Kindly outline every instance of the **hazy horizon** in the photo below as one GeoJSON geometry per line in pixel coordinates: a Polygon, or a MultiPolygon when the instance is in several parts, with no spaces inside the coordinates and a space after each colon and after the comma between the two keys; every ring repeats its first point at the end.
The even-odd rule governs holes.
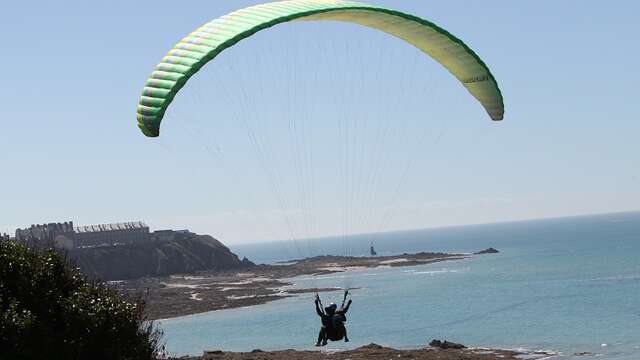
{"type": "MultiPolygon", "coordinates": [[[[544,217],[519,219],[499,221],[474,223],[455,224],[427,227],[419,228],[391,229],[378,232],[367,232],[346,234],[347,237],[356,236],[361,236],[375,234],[397,233],[406,232],[464,227],[468,227],[488,225],[494,225],[524,222],[531,222],[549,220],[558,220],[574,218],[606,216],[610,215],[640,213],[640,210],[628,210],[624,211],[597,213],[591,213],[544,217]]],[[[200,235],[211,235],[227,245],[252,245],[261,243],[280,242],[290,241],[292,239],[263,239],[235,242],[228,242],[212,233],[200,233],[200,235]]],[[[308,238],[299,238],[294,240],[320,240],[326,238],[340,237],[345,235],[341,233],[337,233],[308,238]]],[[[173,229],[171,230],[181,230],[185,228],[178,225],[167,227],[157,227],[152,224],[145,223],[150,227],[150,231],[173,229]]],[[[82,224],[76,224],[74,221],[74,226],[93,225],[106,224],[108,223],[82,224]]],[[[6,231],[9,235],[13,235],[15,228],[6,231]]],[[[48,221],[55,222],[73,221],[73,218],[68,220],[48,221]]],[[[36,223],[29,223],[29,225],[25,225],[17,228],[24,228],[36,223]]]]}

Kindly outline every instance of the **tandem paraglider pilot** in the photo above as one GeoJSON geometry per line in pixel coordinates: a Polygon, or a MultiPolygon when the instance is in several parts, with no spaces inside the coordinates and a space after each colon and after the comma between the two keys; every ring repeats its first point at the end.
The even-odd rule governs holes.
{"type": "Polygon", "coordinates": [[[336,304],[332,303],[326,307],[322,308],[322,303],[318,294],[316,294],[315,305],[317,314],[321,317],[322,325],[318,335],[316,346],[326,346],[328,340],[337,341],[344,339],[345,342],[349,342],[346,328],[344,324],[347,321],[346,314],[353,301],[349,299],[345,307],[345,302],[349,292],[345,290],[342,304],[339,310],[336,304]]]}

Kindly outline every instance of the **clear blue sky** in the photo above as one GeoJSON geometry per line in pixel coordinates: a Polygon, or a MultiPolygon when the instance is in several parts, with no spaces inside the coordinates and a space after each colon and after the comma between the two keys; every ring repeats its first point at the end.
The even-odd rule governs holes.
{"type": "Polygon", "coordinates": [[[203,23],[254,1],[191,1],[187,7],[176,2],[141,1],[85,2],[11,2],[4,5],[0,20],[2,83],[0,90],[0,165],[4,173],[0,185],[0,232],[35,223],[72,220],[78,225],[143,219],[154,228],[189,228],[233,243],[269,239],[436,226],[640,209],[640,114],[637,97],[640,29],[638,2],[564,1],[452,1],[443,2],[371,0],[433,21],[468,43],[491,68],[505,96],[505,122],[491,123],[479,105],[445,72],[405,44],[373,31],[342,24],[293,24],[266,32],[226,53],[187,86],[166,119],[161,138],[154,140],[143,137],[136,127],[135,108],[140,89],[155,64],[176,41],[203,23]],[[263,171],[240,120],[246,119],[267,145],[270,170],[263,171]],[[378,145],[370,135],[390,121],[405,124],[402,133],[378,145]],[[350,154],[350,220],[344,225],[344,154],[350,154]],[[348,117],[356,146],[345,152],[340,139],[341,116],[348,117]],[[292,119],[310,134],[301,145],[288,127],[292,119]],[[384,165],[376,182],[367,182],[367,173],[377,162],[384,165]],[[282,202],[270,185],[275,171],[282,202]],[[407,164],[411,164],[407,177],[401,176],[407,164]],[[372,155],[381,146],[382,158],[372,155]]]}

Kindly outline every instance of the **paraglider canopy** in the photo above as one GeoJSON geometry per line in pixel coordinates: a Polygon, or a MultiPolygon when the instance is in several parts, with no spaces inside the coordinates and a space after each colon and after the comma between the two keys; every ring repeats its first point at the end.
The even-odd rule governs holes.
{"type": "Polygon", "coordinates": [[[502,120],[504,112],[503,99],[495,79],[483,61],[467,46],[460,40],[445,30],[430,22],[413,15],[394,10],[351,1],[335,0],[289,0],[269,3],[248,7],[228,14],[203,25],[188,35],[175,45],[155,68],[146,83],[138,104],[137,111],[138,126],[146,136],[153,137],[159,136],[160,124],[168,107],[178,92],[195,73],[224,50],[257,32],[285,22],[296,21],[332,20],[354,23],[386,32],[411,44],[438,62],[460,81],[470,94],[478,100],[492,120],[502,120]]]}

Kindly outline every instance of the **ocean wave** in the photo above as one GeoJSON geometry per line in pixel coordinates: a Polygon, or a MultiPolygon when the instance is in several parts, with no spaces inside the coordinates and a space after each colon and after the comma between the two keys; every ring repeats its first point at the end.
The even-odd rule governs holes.
{"type": "Polygon", "coordinates": [[[631,275],[619,275],[615,276],[599,277],[587,279],[582,280],[582,281],[589,282],[604,282],[609,281],[613,282],[624,281],[636,281],[640,280],[640,274],[633,274],[631,275]]]}
{"type": "Polygon", "coordinates": [[[353,277],[354,276],[350,274],[348,275],[337,275],[321,276],[301,277],[296,277],[295,280],[298,281],[315,281],[333,279],[344,279],[353,277]]]}
{"type": "Polygon", "coordinates": [[[544,360],[557,359],[565,356],[561,353],[556,351],[545,349],[540,349],[532,350],[531,348],[521,347],[516,347],[514,348],[503,348],[504,350],[513,351],[517,352],[522,354],[517,356],[518,359],[527,360],[544,360]]]}
{"type": "Polygon", "coordinates": [[[447,269],[434,270],[416,271],[415,270],[411,271],[403,271],[406,273],[410,275],[434,275],[450,273],[456,273],[467,272],[471,269],[467,267],[463,268],[447,269]]]}

